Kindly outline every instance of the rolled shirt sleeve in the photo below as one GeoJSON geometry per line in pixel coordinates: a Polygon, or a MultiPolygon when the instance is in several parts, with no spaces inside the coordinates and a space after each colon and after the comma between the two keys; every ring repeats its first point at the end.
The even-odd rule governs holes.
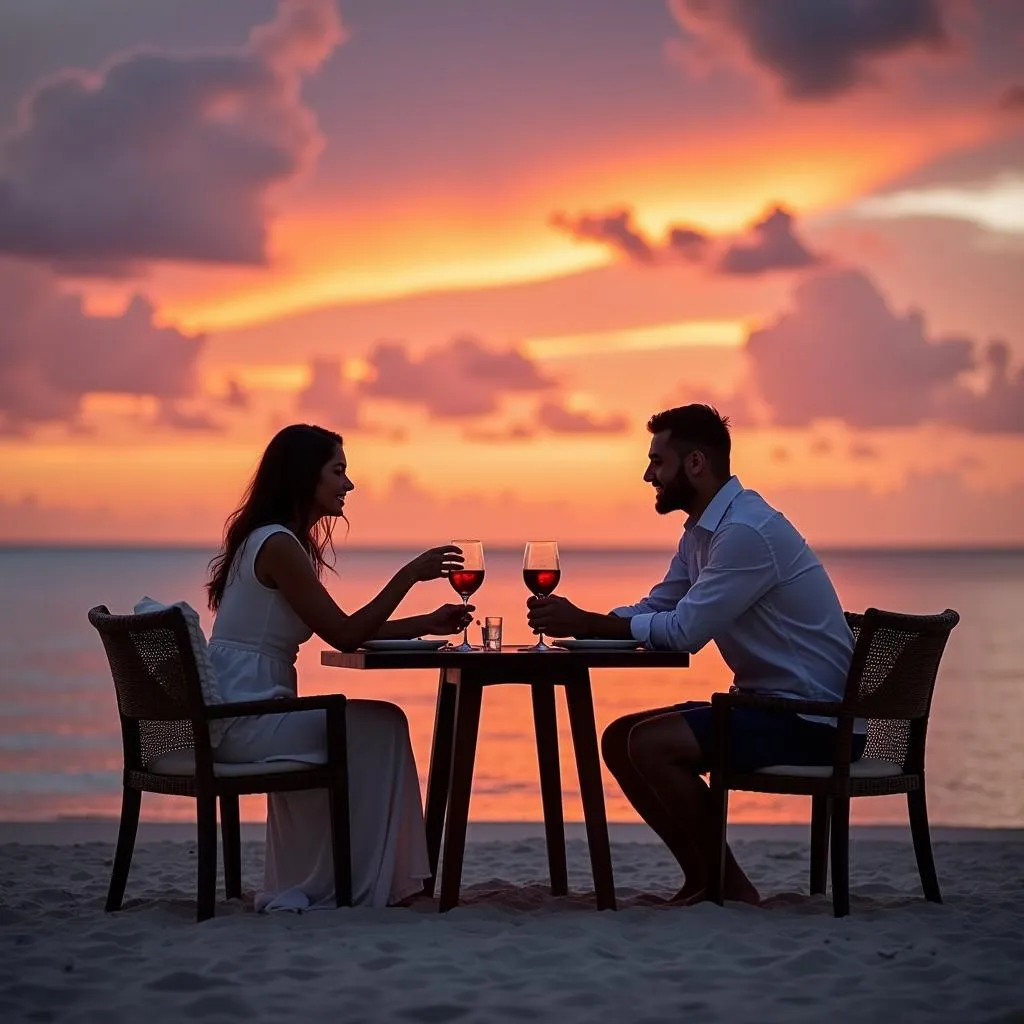
{"type": "Polygon", "coordinates": [[[679,551],[673,557],[662,581],[654,586],[648,596],[635,604],[620,606],[611,610],[610,614],[622,617],[635,617],[642,613],[665,611],[675,608],[680,600],[690,588],[691,582],[687,567],[679,551]]]}
{"type": "Polygon", "coordinates": [[[707,563],[673,608],[668,610],[644,610],[632,615],[630,627],[634,638],[655,649],[696,652],[726,628],[770,589],[778,580],[778,572],[770,546],[764,536],[754,528],[743,524],[730,524],[716,532],[711,542],[707,563]]]}

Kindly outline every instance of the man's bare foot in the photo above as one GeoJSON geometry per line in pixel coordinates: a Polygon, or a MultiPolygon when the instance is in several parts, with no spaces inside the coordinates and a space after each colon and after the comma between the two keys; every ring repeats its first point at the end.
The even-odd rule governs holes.
{"type": "MultiPolygon", "coordinates": [[[[761,902],[759,894],[755,887],[748,882],[746,886],[736,885],[726,886],[723,895],[724,901],[746,903],[750,905],[759,906],[761,902]]],[[[693,906],[710,899],[706,887],[692,888],[685,886],[669,902],[674,905],[681,906],[693,906]]]]}
{"type": "Polygon", "coordinates": [[[706,890],[703,882],[687,882],[678,892],[666,902],[676,905],[689,905],[689,901],[706,890]]]}

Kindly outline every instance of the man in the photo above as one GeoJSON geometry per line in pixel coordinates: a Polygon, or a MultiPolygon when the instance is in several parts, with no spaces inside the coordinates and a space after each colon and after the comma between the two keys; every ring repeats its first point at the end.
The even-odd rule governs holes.
{"type": "MultiPolygon", "coordinates": [[[[728,421],[706,405],[689,405],[656,414],[647,425],[652,437],[644,480],[655,488],[657,513],[687,512],[683,535],[664,579],[638,604],[619,607],[607,614],[584,611],[562,597],[530,598],[527,617],[534,631],[556,636],[635,639],[654,649],[698,652],[712,639],[732,672],[736,689],[790,698],[829,701],[842,700],[854,642],[828,573],[797,530],[756,492],[744,488],[731,471],[728,421]]],[[[674,900],[690,904],[704,899],[708,872],[706,852],[710,819],[709,792],[701,777],[711,761],[711,704],[695,702],[625,716],[612,723],[602,736],[603,759],[636,810],[670,848],[685,874],[685,884],[674,900]]],[[[737,768],[749,771],[772,764],[823,764],[833,760],[835,719],[736,708],[732,713],[732,757],[737,768]]],[[[724,894],[727,899],[758,903],[758,892],[728,852],[724,894]]],[[[864,746],[864,723],[857,723],[852,754],[859,758],[864,746]]]]}

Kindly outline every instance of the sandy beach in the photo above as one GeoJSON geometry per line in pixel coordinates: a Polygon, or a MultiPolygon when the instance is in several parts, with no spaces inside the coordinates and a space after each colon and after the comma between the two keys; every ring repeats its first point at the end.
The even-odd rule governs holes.
{"type": "Polygon", "coordinates": [[[0,825],[0,1019],[10,1021],[322,1020],[484,1021],[526,1019],[572,1021],[862,1021],[882,1014],[901,1021],[1024,1021],[1024,831],[936,830],[935,854],[947,902],[938,907],[922,900],[907,831],[883,826],[854,829],[852,916],[836,921],[827,898],[806,895],[807,851],[804,828],[783,826],[738,826],[732,833],[738,855],[767,899],[764,908],[707,905],[686,909],[643,905],[643,896],[670,894],[679,876],[662,848],[642,826],[612,826],[613,853],[621,911],[597,914],[588,895],[588,859],[580,825],[567,826],[571,896],[554,900],[544,890],[545,854],[539,826],[473,824],[466,856],[465,905],[441,917],[427,901],[411,909],[325,911],[257,916],[250,903],[263,868],[262,825],[244,826],[244,899],[219,903],[215,920],[194,924],[195,847],[189,826],[142,824],[123,912],[109,916],[102,911],[116,826],[108,820],[0,825]]]}

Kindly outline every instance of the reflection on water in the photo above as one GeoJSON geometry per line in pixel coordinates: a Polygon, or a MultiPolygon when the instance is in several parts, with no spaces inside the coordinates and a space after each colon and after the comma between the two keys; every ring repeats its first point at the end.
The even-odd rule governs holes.
{"type": "MultiPolygon", "coordinates": [[[[84,616],[91,605],[104,602],[114,611],[127,611],[143,593],[167,601],[184,599],[201,609],[206,553],[190,551],[0,550],[0,817],[7,820],[118,813],[121,755],[112,686],[100,642],[84,616]]],[[[1024,647],[1017,641],[1019,609],[1024,608],[1024,554],[836,554],[824,556],[846,608],[860,610],[870,605],[913,612],[934,612],[951,605],[963,615],[944,658],[931,719],[928,763],[930,812],[935,824],[1024,827],[1024,742],[1018,729],[1024,710],[1024,647]]],[[[485,692],[471,814],[477,820],[540,820],[541,814],[529,694],[522,686],[495,686],[485,692]]],[[[299,654],[300,689],[307,694],[340,690],[353,697],[393,700],[406,710],[424,784],[432,732],[436,676],[432,671],[360,673],[323,668],[319,663],[320,642],[314,639],[299,654]]],[[[599,729],[622,713],[704,697],[729,685],[729,676],[715,649],[696,654],[689,670],[605,670],[592,673],[599,729]]],[[[561,593],[587,607],[602,610],[640,597],[665,570],[666,554],[563,551],[561,593]]],[[[525,624],[520,552],[488,552],[488,577],[475,598],[479,615],[503,615],[505,644],[532,642],[525,624]]],[[[344,608],[364,602],[404,560],[400,553],[341,551],[338,576],[325,581],[344,608]]],[[[730,818],[737,821],[787,822],[808,820],[806,800],[737,793],[730,798],[730,818]]],[[[564,702],[559,698],[559,736],[566,819],[582,818],[564,702]]],[[[855,800],[854,819],[864,822],[905,822],[903,798],[855,800]]],[[[399,613],[413,614],[457,598],[445,581],[415,589],[399,613]]],[[[163,820],[195,818],[190,801],[146,795],[143,816],[163,820]]],[[[636,820],[613,780],[605,776],[610,819],[636,820]]],[[[263,797],[243,798],[244,815],[250,819],[264,816],[263,797]]]]}

